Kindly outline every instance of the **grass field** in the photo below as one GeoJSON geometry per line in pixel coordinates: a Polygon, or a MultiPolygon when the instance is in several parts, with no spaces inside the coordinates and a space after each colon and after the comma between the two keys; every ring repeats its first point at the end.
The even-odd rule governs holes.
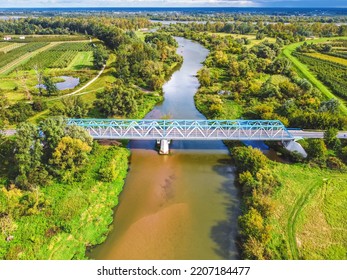
{"type": "MultiPolygon", "coordinates": [[[[303,44],[305,42],[301,42],[297,43],[291,44],[287,46],[282,50],[282,54],[290,60],[300,76],[307,79],[309,81],[325,95],[328,100],[333,98],[337,99],[341,101],[340,109],[343,114],[347,116],[347,107],[342,100],[333,94],[322,82],[317,79],[315,75],[313,75],[306,65],[300,62],[297,58],[292,55],[292,52],[296,50],[296,48],[303,44]]],[[[331,38],[322,38],[318,39],[312,40],[306,42],[313,43],[317,43],[326,42],[333,39],[331,38]]],[[[346,39],[346,37],[336,37],[332,40],[346,39]]]]}
{"type": "Polygon", "coordinates": [[[258,40],[256,39],[256,35],[254,34],[249,34],[241,35],[243,34],[225,33],[215,33],[211,32],[208,34],[211,34],[221,36],[231,36],[236,39],[240,39],[245,38],[249,39],[251,41],[250,44],[249,44],[245,46],[249,48],[252,47],[262,42],[267,41],[271,42],[272,43],[276,42],[276,38],[266,37],[264,39],[258,40]]]}
{"type": "Polygon", "coordinates": [[[347,200],[347,191],[345,182],[347,181],[347,174],[334,171],[324,170],[303,165],[275,164],[273,171],[283,186],[274,194],[275,212],[271,219],[271,225],[277,234],[284,237],[289,249],[289,257],[293,259],[347,259],[347,214],[345,203],[347,200]]]}
{"type": "Polygon", "coordinates": [[[93,66],[93,52],[91,51],[84,51],[82,52],[78,52],[77,54],[71,62],[67,67],[67,69],[72,70],[78,70],[86,68],[92,68],[93,66]]]}

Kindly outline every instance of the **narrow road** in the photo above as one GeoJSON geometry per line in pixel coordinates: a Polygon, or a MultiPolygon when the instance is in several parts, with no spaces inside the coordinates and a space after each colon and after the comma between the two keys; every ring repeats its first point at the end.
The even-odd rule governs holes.
{"type": "MultiPolygon", "coordinates": [[[[314,131],[296,130],[289,130],[289,131],[294,137],[311,138],[324,138],[324,131],[314,131]]],[[[341,131],[337,133],[337,138],[347,138],[347,131],[341,131]]]]}

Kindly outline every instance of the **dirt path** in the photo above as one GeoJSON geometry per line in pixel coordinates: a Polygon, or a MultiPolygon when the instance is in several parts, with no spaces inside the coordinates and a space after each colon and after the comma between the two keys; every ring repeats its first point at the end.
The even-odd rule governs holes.
{"type": "Polygon", "coordinates": [[[52,101],[57,100],[70,96],[74,95],[80,92],[85,89],[98,79],[104,71],[106,66],[104,65],[102,69],[99,71],[98,75],[91,80],[86,84],[77,90],[68,94],[52,98],[47,100],[48,101],[52,101]]]}
{"type": "Polygon", "coordinates": [[[318,188],[318,186],[313,186],[304,193],[299,198],[294,205],[287,223],[287,229],[288,239],[290,251],[291,251],[292,259],[296,260],[300,259],[300,255],[299,250],[297,245],[296,234],[296,224],[299,216],[310,199],[314,193],[318,188]]]}

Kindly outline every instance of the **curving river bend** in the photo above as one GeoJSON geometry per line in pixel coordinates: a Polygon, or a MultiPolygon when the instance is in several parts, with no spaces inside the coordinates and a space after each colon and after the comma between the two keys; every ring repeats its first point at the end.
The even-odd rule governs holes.
{"type": "MultiPolygon", "coordinates": [[[[237,223],[237,218],[240,213],[238,192],[234,184],[234,168],[231,164],[231,159],[228,151],[221,141],[174,141],[170,146],[171,154],[167,156],[159,155],[154,149],[155,141],[131,141],[130,146],[132,152],[130,168],[123,191],[120,196],[120,201],[114,215],[114,228],[107,238],[106,242],[96,247],[88,256],[94,259],[235,259],[240,258],[236,247],[237,223]]],[[[171,118],[182,119],[204,119],[203,115],[198,112],[194,105],[194,96],[199,86],[196,74],[209,52],[199,44],[183,38],[175,38],[179,44],[178,52],[184,59],[182,66],[164,86],[165,101],[153,109],[145,118],[157,118],[169,114],[171,118]]]]}

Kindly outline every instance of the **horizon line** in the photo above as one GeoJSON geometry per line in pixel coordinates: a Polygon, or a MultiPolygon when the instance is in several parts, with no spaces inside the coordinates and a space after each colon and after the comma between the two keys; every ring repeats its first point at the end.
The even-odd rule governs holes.
{"type": "Polygon", "coordinates": [[[153,8],[261,8],[259,9],[266,8],[294,8],[292,9],[298,8],[311,9],[315,8],[316,9],[323,8],[346,9],[347,7],[347,6],[303,6],[305,7],[299,6],[261,6],[263,7],[257,6],[142,6],[138,7],[130,6],[102,6],[104,7],[98,6],[68,6],[62,7],[58,6],[46,7],[41,6],[35,7],[21,6],[23,7],[1,7],[0,5],[0,9],[17,9],[26,8],[35,9],[40,8],[40,9],[44,8],[51,9],[60,8],[58,9],[80,8],[100,8],[98,9],[107,8],[127,8],[132,9],[153,8]]]}

